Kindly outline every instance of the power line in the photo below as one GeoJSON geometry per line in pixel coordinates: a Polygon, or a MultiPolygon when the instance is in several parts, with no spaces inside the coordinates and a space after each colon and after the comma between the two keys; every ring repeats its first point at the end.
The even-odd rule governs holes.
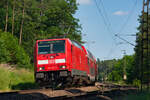
{"type": "MultiPolygon", "coordinates": [[[[120,29],[119,33],[121,33],[124,29],[128,23],[131,17],[132,17],[134,11],[137,4],[137,0],[135,0],[135,2],[134,2],[134,6],[132,7],[131,12],[130,12],[131,14],[128,17],[124,24],[122,25],[122,28],[120,29]]],[[[110,52],[108,54],[110,56],[114,51],[113,47],[110,49],[110,52]]],[[[131,44],[133,46],[134,44],[131,43],[122,38],[121,39],[123,39],[123,41],[127,42],[127,43],[131,44]]],[[[103,6],[102,0],[100,0],[101,1],[102,6],[104,10],[104,12],[106,12],[104,6],[103,6]]],[[[108,18],[106,13],[106,18],[108,18]]],[[[109,19],[107,19],[109,21],[109,19]]],[[[115,36],[116,36],[116,35],[115,36]]],[[[133,36],[133,35],[132,35],[133,36]]],[[[120,38],[120,37],[119,38],[120,38]]],[[[108,57],[108,56],[107,56],[108,57]]]]}
{"type": "MultiPolygon", "coordinates": [[[[111,35],[113,35],[112,38],[115,43],[115,46],[117,46],[117,44],[115,38],[114,39],[115,34],[114,34],[112,29],[111,28],[111,23],[110,22],[106,11],[102,0],[99,0],[99,2],[96,1],[98,0],[94,0],[95,2],[96,8],[97,6],[98,11],[100,14],[107,29],[109,33],[109,34],[112,33],[111,35]],[[103,10],[103,13],[102,11],[98,5],[98,3],[101,4],[101,6],[103,10]]],[[[130,13],[132,13],[128,15],[130,16],[128,16],[126,21],[125,22],[122,26],[119,32],[120,34],[122,32],[128,23],[133,14],[134,11],[137,4],[137,0],[135,0],[135,1],[130,13]]],[[[113,49],[113,44],[112,47],[108,53],[109,57],[114,51],[114,49],[117,49],[115,48],[113,49]]],[[[133,44],[129,42],[122,38],[121,39],[130,44],[133,45],[133,44]]]]}
{"type": "Polygon", "coordinates": [[[136,46],[133,44],[121,37],[116,34],[115,36],[129,44],[133,46],[136,46]]]}
{"type": "Polygon", "coordinates": [[[135,0],[135,1],[130,13],[125,22],[120,29],[118,33],[119,34],[124,30],[130,19],[133,15],[133,13],[135,10],[137,3],[138,0],[135,0]]]}
{"type": "MultiPolygon", "coordinates": [[[[109,34],[111,33],[113,33],[110,27],[111,27],[109,24],[108,25],[104,15],[98,5],[98,2],[95,0],[94,1],[99,13],[101,16],[103,20],[104,24],[106,27],[109,34]]],[[[111,38],[115,41],[116,41],[113,37],[111,38]]],[[[111,35],[112,35],[113,34],[111,34],[111,35]]]]}
{"type": "MultiPolygon", "coordinates": [[[[115,46],[117,46],[117,43],[114,36],[116,35],[114,34],[112,29],[111,28],[111,23],[110,22],[107,14],[103,3],[102,0],[99,1],[99,2],[102,6],[104,13],[103,15],[102,11],[98,5],[98,2],[95,0],[94,0],[95,2],[96,8],[97,6],[98,11],[101,16],[106,27],[109,34],[112,35],[112,38],[115,43],[115,46]],[[107,20],[107,21],[106,22],[106,20],[107,20]]],[[[107,58],[112,54],[114,53],[112,52],[114,52],[116,48],[113,49],[113,45],[112,43],[112,47],[108,53],[107,58]]]]}
{"type": "MultiPolygon", "coordinates": [[[[117,43],[115,43],[115,46],[112,45],[112,47],[109,52],[107,56],[107,58],[110,57],[111,55],[115,53],[117,47],[121,50],[121,48],[120,47],[119,48],[117,43]],[[114,47],[114,48],[113,48],[114,47]]],[[[100,3],[101,3],[101,6],[102,6],[104,13],[105,17],[109,25],[110,25],[111,28],[111,23],[108,17],[106,10],[105,9],[104,5],[102,0],[99,0],[100,3]]],[[[113,33],[113,36],[115,36],[115,34],[113,33]]]]}
{"type": "MultiPolygon", "coordinates": [[[[122,38],[119,36],[118,35],[120,33],[124,30],[130,19],[133,15],[133,13],[135,10],[135,8],[137,4],[137,0],[135,0],[134,4],[130,12],[131,14],[130,13],[126,20],[124,24],[123,24],[118,33],[118,34],[115,34],[115,36],[116,36],[127,43],[133,46],[135,46],[135,45],[122,38]]],[[[128,36],[136,36],[132,34],[129,35],[128,33],[128,36]]]]}
{"type": "Polygon", "coordinates": [[[99,0],[100,3],[103,9],[104,15],[104,16],[106,19],[110,28],[111,28],[113,34],[113,29],[111,27],[111,23],[108,17],[108,15],[106,11],[102,0],[99,0]]]}

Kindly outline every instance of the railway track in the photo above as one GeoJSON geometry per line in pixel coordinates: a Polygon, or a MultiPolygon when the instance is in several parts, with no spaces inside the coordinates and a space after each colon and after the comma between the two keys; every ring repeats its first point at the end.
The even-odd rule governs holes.
{"type": "Polygon", "coordinates": [[[0,100],[71,100],[69,99],[78,100],[108,100],[112,100],[111,98],[115,95],[120,95],[129,91],[131,92],[136,91],[136,88],[127,86],[122,86],[111,84],[107,84],[99,83],[95,85],[97,86],[78,87],[76,88],[74,87],[70,88],[66,88],[62,90],[43,89],[23,90],[21,91],[1,92],[0,95],[0,100]]]}

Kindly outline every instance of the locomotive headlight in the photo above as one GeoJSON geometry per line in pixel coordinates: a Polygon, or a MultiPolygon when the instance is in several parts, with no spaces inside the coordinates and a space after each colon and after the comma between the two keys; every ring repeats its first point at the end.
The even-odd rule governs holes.
{"type": "Polygon", "coordinates": [[[39,70],[42,70],[42,67],[40,67],[39,70]]]}
{"type": "Polygon", "coordinates": [[[61,69],[65,69],[67,67],[65,66],[60,66],[61,69]]]}
{"type": "Polygon", "coordinates": [[[39,67],[39,70],[45,70],[45,67],[39,67]]]}
{"type": "Polygon", "coordinates": [[[66,67],[67,66],[63,66],[61,67],[65,69],[66,67]]]}

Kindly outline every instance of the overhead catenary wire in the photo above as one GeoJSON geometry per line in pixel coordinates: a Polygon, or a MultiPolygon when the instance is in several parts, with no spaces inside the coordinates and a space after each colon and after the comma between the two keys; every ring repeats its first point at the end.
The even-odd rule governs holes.
{"type": "MultiPolygon", "coordinates": [[[[133,46],[135,46],[135,45],[131,43],[127,40],[117,35],[124,35],[120,33],[125,29],[125,28],[132,17],[138,2],[138,0],[136,0],[132,3],[134,3],[132,9],[131,7],[130,13],[127,18],[125,22],[122,26],[117,34],[114,35],[116,36],[120,39],[129,44],[133,46]]],[[[134,34],[126,34],[126,36],[137,36],[134,34]]]]}
{"type": "MultiPolygon", "coordinates": [[[[133,15],[133,13],[135,10],[137,4],[137,0],[135,0],[134,3],[133,7],[132,7],[130,12],[131,14],[130,13],[125,22],[120,29],[119,32],[120,33],[124,30],[130,19],[133,15]]],[[[114,51],[113,46],[110,50],[110,51],[107,56],[107,57],[111,55],[112,55],[112,54],[114,51]]],[[[131,43],[124,39],[120,37],[118,38],[120,38],[127,43],[128,43],[133,46],[135,45],[131,43]]],[[[102,1],[103,0],[100,0],[103,7],[104,7],[102,1]]],[[[134,35],[132,34],[132,36],[136,36],[134,35]]],[[[106,16],[107,18],[107,15],[106,16]]],[[[108,19],[108,21],[109,21],[109,20],[108,19]]],[[[116,37],[116,34],[115,35],[116,37]]],[[[120,49],[121,49],[121,48],[120,47],[120,49]]]]}
{"type": "MultiPolygon", "coordinates": [[[[99,0],[99,2],[101,5],[103,9],[104,13],[102,11],[98,5],[98,2],[95,0],[94,0],[95,2],[96,8],[97,6],[98,11],[102,18],[105,26],[106,26],[108,32],[111,36],[115,44],[115,46],[116,48],[117,44],[116,39],[115,40],[115,35],[111,27],[111,22],[110,22],[106,11],[103,3],[102,0],[99,0]]],[[[112,55],[115,50],[114,49],[117,49],[115,48],[113,49],[113,44],[112,44],[111,48],[112,47],[108,53],[107,58],[108,58],[112,55]]]]}
{"type": "MultiPolygon", "coordinates": [[[[116,49],[118,48],[121,50],[120,46],[119,48],[117,42],[116,41],[115,39],[115,45],[112,44],[110,51],[108,53],[107,58],[109,58],[113,55],[111,54],[115,54],[116,49]]],[[[100,3],[103,9],[105,17],[107,21],[111,28],[111,23],[108,16],[106,11],[102,0],[99,0],[100,3]]],[[[114,32],[111,33],[113,33],[113,36],[115,36],[114,32]]],[[[113,29],[111,30],[113,31],[113,29]]]]}
{"type": "Polygon", "coordinates": [[[112,33],[114,32],[112,31],[111,28],[110,24],[108,24],[105,18],[106,18],[99,7],[98,4],[97,0],[94,0],[96,7],[103,20],[104,24],[106,27],[108,32],[112,37],[113,41],[116,41],[112,33]]]}
{"type": "MultiPolygon", "coordinates": [[[[132,9],[131,7],[130,13],[127,18],[125,22],[120,29],[118,33],[118,34],[115,35],[120,35],[120,34],[122,35],[124,35],[120,33],[125,29],[125,28],[127,25],[129,21],[132,17],[138,2],[138,0],[136,0],[132,3],[134,3],[132,9]]],[[[135,45],[129,42],[123,38],[122,38],[119,36],[119,38],[120,38],[127,43],[133,46],[135,46],[135,45]]],[[[129,35],[128,33],[128,36],[136,36],[132,34],[129,35]]]]}
{"type": "Polygon", "coordinates": [[[121,33],[125,28],[132,17],[134,12],[137,5],[138,0],[135,0],[135,1],[132,8],[131,9],[130,13],[125,21],[119,31],[118,34],[122,34],[121,33]]]}
{"type": "Polygon", "coordinates": [[[116,34],[115,36],[129,44],[133,46],[136,46],[123,38],[116,34]]]}
{"type": "MultiPolygon", "coordinates": [[[[116,42],[116,38],[114,38],[115,34],[113,32],[111,28],[111,24],[107,14],[103,3],[102,0],[97,0],[100,2],[98,2],[95,0],[94,1],[96,6],[98,10],[98,11],[100,14],[107,29],[109,33],[113,33],[110,35],[114,35],[112,36],[114,43],[115,41],[115,48],[114,49],[116,49],[117,43],[116,42]],[[98,5],[98,3],[100,3],[103,10],[103,13],[102,11],[98,5]]],[[[120,29],[121,30],[117,33],[121,33],[125,28],[133,14],[133,13],[135,10],[137,4],[137,0],[135,0],[133,7],[131,9],[130,13],[125,22],[120,29]]],[[[113,50],[113,47],[114,47],[112,43],[112,47],[108,53],[108,56],[107,57],[111,55],[115,50],[113,50]]]]}
{"type": "Polygon", "coordinates": [[[104,16],[105,17],[110,28],[112,33],[113,33],[113,29],[111,27],[111,23],[108,17],[108,15],[106,11],[102,0],[99,0],[99,5],[100,3],[103,10],[104,16]]]}

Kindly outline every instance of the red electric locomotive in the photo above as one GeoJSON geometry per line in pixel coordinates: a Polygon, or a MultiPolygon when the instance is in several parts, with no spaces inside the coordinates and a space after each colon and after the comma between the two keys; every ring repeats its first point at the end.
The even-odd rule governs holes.
{"type": "Polygon", "coordinates": [[[92,54],[87,50],[86,50],[84,46],[75,41],[73,41],[67,38],[63,38],[59,39],[36,40],[34,55],[35,61],[34,59],[35,69],[35,80],[41,85],[51,84],[55,83],[55,84],[68,82],[68,81],[72,83],[85,82],[89,83],[92,82],[96,81],[97,77],[97,69],[96,60],[92,54]]]}

